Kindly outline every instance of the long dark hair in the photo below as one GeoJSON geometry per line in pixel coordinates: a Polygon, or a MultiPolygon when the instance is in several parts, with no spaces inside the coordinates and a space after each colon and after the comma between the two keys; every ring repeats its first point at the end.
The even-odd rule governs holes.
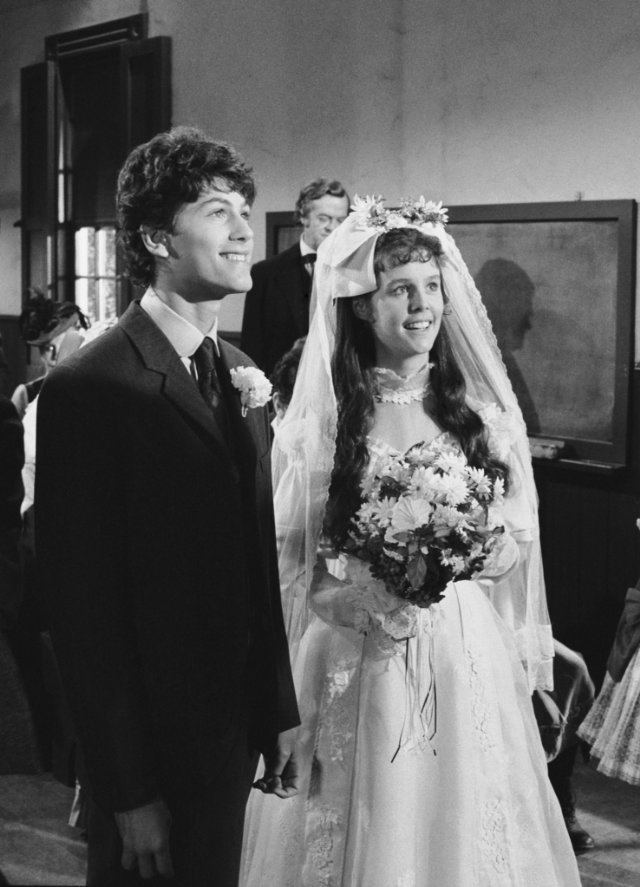
{"type": "MultiPolygon", "coordinates": [[[[336,342],[332,365],[333,381],[337,399],[338,417],[336,449],[325,522],[325,531],[336,548],[342,549],[347,541],[351,520],[362,501],[360,482],[369,460],[367,440],[373,421],[375,388],[372,369],[375,365],[375,344],[370,324],[355,315],[352,299],[337,299],[336,342]]],[[[454,354],[444,321],[429,355],[433,367],[430,375],[429,408],[435,421],[457,439],[469,465],[483,469],[492,478],[501,478],[507,487],[509,479],[509,467],[489,454],[485,427],[479,415],[467,405],[465,381],[454,354]]],[[[425,262],[443,254],[440,241],[413,228],[403,228],[384,233],[377,240],[374,256],[375,273],[415,261],[425,262]]]]}

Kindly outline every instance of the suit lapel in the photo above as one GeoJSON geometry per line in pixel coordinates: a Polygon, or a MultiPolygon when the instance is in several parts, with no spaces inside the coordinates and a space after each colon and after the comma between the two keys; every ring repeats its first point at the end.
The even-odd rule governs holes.
{"type": "Polygon", "coordinates": [[[136,349],[147,371],[157,376],[162,394],[197,432],[215,444],[228,461],[231,461],[226,442],[213,414],[204,401],[193,379],[180,359],[173,346],[138,303],[134,302],[128,308],[119,321],[119,325],[127,335],[136,349]]]}
{"type": "Polygon", "coordinates": [[[243,355],[222,339],[218,339],[221,358],[226,370],[225,377],[221,381],[225,388],[225,396],[235,437],[241,447],[243,456],[246,462],[253,467],[256,462],[258,453],[262,454],[260,447],[262,441],[261,426],[263,417],[261,409],[248,409],[246,416],[242,417],[240,392],[231,384],[230,370],[243,365],[242,359],[243,355]]]}

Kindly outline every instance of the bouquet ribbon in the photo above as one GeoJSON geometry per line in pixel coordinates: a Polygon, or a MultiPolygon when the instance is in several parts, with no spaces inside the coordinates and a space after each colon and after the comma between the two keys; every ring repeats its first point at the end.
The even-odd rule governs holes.
{"type": "Polygon", "coordinates": [[[436,750],[433,744],[437,729],[437,704],[436,681],[434,666],[434,656],[433,617],[430,609],[421,609],[418,614],[418,630],[415,636],[406,639],[405,666],[405,695],[403,723],[397,748],[391,760],[393,762],[401,750],[423,750],[430,746],[435,756],[436,750]]]}

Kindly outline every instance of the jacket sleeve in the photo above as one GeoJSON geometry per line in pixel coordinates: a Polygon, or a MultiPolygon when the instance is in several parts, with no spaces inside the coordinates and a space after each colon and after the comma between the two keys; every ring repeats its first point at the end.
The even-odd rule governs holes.
{"type": "Polygon", "coordinates": [[[69,703],[83,750],[90,792],[97,804],[107,810],[131,810],[157,797],[156,764],[136,640],[131,580],[127,570],[126,491],[121,469],[127,454],[122,439],[122,417],[118,410],[118,392],[101,391],[98,383],[72,367],[60,367],[48,378],[39,398],[35,495],[37,556],[42,585],[48,605],[53,641],[69,703]]]}
{"type": "MultiPolygon", "coordinates": [[[[265,511],[261,517],[262,529],[268,549],[268,555],[264,570],[268,576],[271,593],[270,605],[275,659],[275,683],[276,695],[273,713],[275,732],[279,733],[299,725],[300,721],[291,667],[289,647],[284,624],[280,586],[277,562],[277,551],[273,505],[273,494],[271,478],[270,453],[265,460],[266,473],[262,497],[265,504],[265,511]]],[[[265,446],[270,443],[270,423],[266,407],[262,412],[263,429],[262,433],[265,446]]]]}
{"type": "Polygon", "coordinates": [[[252,288],[246,295],[244,307],[240,346],[242,351],[249,355],[258,366],[264,370],[267,353],[267,343],[265,339],[265,306],[268,278],[262,262],[257,264],[251,269],[252,281],[252,288]]]}

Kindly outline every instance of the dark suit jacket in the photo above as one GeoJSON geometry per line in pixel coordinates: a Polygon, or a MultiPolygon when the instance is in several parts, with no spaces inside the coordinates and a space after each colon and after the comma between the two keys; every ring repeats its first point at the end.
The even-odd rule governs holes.
{"type": "MultiPolygon", "coordinates": [[[[266,409],[252,409],[242,419],[238,394],[231,388],[232,422],[236,437],[232,456],[210,411],[171,344],[136,302],[114,328],[67,360],[48,377],[39,400],[36,488],[36,538],[41,575],[48,598],[54,645],[86,760],[87,774],[94,799],[105,809],[124,810],[145,804],[166,786],[175,791],[187,791],[213,780],[248,721],[257,748],[298,721],[279,594],[269,461],[269,427],[266,409]]],[[[221,341],[221,354],[228,368],[250,363],[239,350],[221,341]]]]}
{"type": "Polygon", "coordinates": [[[24,461],[23,428],[16,409],[8,397],[0,394],[0,628],[7,628],[12,624],[17,614],[22,593],[19,563],[19,551],[18,546],[21,528],[20,509],[24,493],[21,474],[24,461]]]}
{"type": "Polygon", "coordinates": [[[280,357],[290,349],[296,339],[307,334],[309,325],[309,303],[311,288],[311,278],[302,261],[299,242],[283,252],[253,266],[251,271],[253,286],[246,296],[242,328],[241,347],[269,376],[280,357]]]}

